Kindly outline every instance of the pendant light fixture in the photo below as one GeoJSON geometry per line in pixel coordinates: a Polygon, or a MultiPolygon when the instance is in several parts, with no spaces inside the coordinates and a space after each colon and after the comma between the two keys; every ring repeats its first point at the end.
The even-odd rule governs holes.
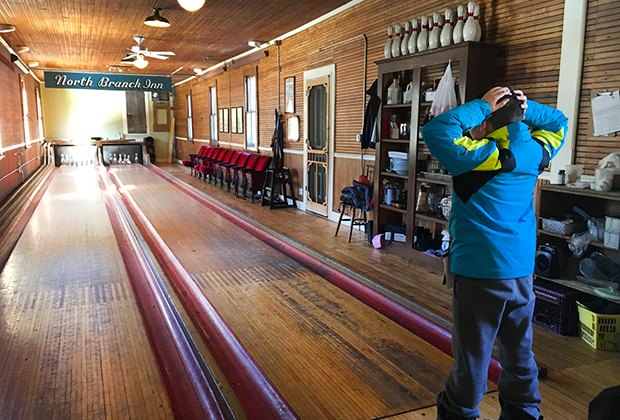
{"type": "Polygon", "coordinates": [[[155,27],[161,27],[161,28],[170,26],[170,22],[165,18],[161,16],[159,12],[162,8],[153,8],[153,15],[149,16],[144,20],[144,24],[148,26],[155,27]]]}
{"type": "Polygon", "coordinates": [[[147,67],[149,63],[144,57],[142,54],[138,54],[137,58],[134,60],[132,64],[137,68],[139,69],[143,69],[147,67]]]}
{"type": "Polygon", "coordinates": [[[204,5],[205,1],[206,0],[178,0],[178,3],[186,10],[190,12],[194,12],[200,9],[204,5]]]}

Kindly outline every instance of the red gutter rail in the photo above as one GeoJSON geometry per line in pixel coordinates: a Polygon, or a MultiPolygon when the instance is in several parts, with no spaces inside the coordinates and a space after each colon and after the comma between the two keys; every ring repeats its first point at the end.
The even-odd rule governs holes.
{"type": "MultiPolygon", "coordinates": [[[[408,330],[443,352],[452,356],[451,341],[451,332],[387,297],[379,292],[334,268],[277,237],[264,231],[240,217],[215,204],[193,188],[152,164],[147,167],[191,197],[248,232],[315,272],[350,295],[364,303],[408,330]]],[[[494,356],[489,363],[488,379],[497,384],[501,370],[501,364],[494,356]]]]}
{"type": "Polygon", "coordinates": [[[135,201],[126,191],[122,182],[113,171],[109,171],[110,175],[117,187],[125,204],[137,226],[200,332],[205,341],[243,406],[248,417],[254,419],[297,419],[296,414],[259,367],[190,275],[161,238],[135,201]]]}
{"type": "Polygon", "coordinates": [[[216,399],[183,331],[168,302],[160,285],[121,210],[118,194],[104,170],[98,172],[100,186],[117,241],[146,329],[148,336],[162,375],[175,417],[179,419],[224,419],[216,399]]]}

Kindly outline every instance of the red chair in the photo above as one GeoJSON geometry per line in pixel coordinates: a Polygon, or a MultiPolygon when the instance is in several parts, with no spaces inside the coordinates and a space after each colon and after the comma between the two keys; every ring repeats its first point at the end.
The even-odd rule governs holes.
{"type": "Polygon", "coordinates": [[[219,181],[221,189],[223,188],[225,165],[236,165],[241,155],[241,151],[234,151],[228,158],[223,161],[214,164],[214,174],[215,186],[219,181]]]}
{"type": "MultiPolygon", "coordinates": [[[[198,163],[199,161],[212,155],[212,154],[216,148],[213,146],[207,145],[209,146],[204,146],[204,149],[201,148],[202,151],[196,154],[194,154],[194,164],[198,163]]],[[[195,175],[195,165],[191,168],[192,175],[195,175]]]]}
{"type": "Polygon", "coordinates": [[[238,166],[231,168],[232,172],[231,177],[234,183],[234,192],[235,196],[238,196],[239,191],[243,184],[244,176],[242,173],[242,171],[254,169],[255,168],[260,156],[256,154],[250,154],[250,155],[244,166],[238,166]]]}
{"type": "Polygon", "coordinates": [[[249,190],[252,202],[254,202],[254,197],[257,192],[262,189],[265,178],[265,173],[271,163],[272,157],[270,156],[264,155],[260,156],[255,168],[244,171],[242,171],[244,180],[242,188],[243,188],[243,197],[246,198],[249,190]]]}
{"type": "Polygon", "coordinates": [[[235,152],[231,149],[224,149],[225,151],[223,155],[220,158],[216,159],[212,159],[210,160],[211,170],[208,176],[208,181],[210,184],[213,179],[214,186],[215,184],[215,180],[214,176],[215,170],[215,166],[219,163],[224,163],[229,162],[235,152]]]}
{"type": "Polygon", "coordinates": [[[198,156],[196,159],[195,164],[193,168],[193,174],[196,176],[200,177],[201,173],[200,174],[200,169],[205,163],[207,161],[212,157],[219,152],[220,148],[215,147],[211,147],[207,149],[206,149],[203,155],[198,156]]]}
{"type": "Polygon", "coordinates": [[[190,153],[189,156],[189,160],[182,160],[182,165],[185,167],[190,167],[191,170],[193,174],[193,172],[194,164],[195,166],[196,157],[202,154],[209,146],[201,146],[198,152],[199,153],[190,153]]]}
{"type": "Polygon", "coordinates": [[[207,177],[211,177],[214,168],[213,163],[221,160],[224,156],[230,149],[218,148],[210,157],[206,157],[199,160],[199,164],[196,169],[200,177],[202,176],[203,180],[207,181],[207,177]]]}
{"type": "Polygon", "coordinates": [[[222,175],[220,179],[220,187],[223,188],[223,183],[226,182],[227,192],[230,192],[230,186],[232,182],[233,178],[232,179],[233,168],[240,167],[244,167],[249,159],[251,154],[248,152],[240,152],[238,160],[236,162],[232,162],[228,164],[224,164],[220,165],[222,169],[222,175]]]}

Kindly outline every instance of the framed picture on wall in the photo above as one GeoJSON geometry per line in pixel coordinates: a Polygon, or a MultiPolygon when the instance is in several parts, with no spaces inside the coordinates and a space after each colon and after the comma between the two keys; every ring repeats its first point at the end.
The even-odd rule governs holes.
{"type": "Polygon", "coordinates": [[[285,110],[285,113],[295,113],[295,77],[291,76],[284,79],[285,110]]]}
{"type": "Polygon", "coordinates": [[[232,108],[231,109],[231,117],[230,123],[231,129],[231,133],[236,134],[238,133],[237,124],[237,109],[238,108],[234,107],[232,108]]]}
{"type": "Polygon", "coordinates": [[[227,108],[223,108],[223,131],[224,133],[228,133],[229,131],[229,109],[227,108]]]}
{"type": "Polygon", "coordinates": [[[218,109],[218,130],[220,133],[224,132],[224,127],[223,108],[219,108],[221,109],[218,109]]]}
{"type": "Polygon", "coordinates": [[[243,107],[237,107],[237,115],[236,113],[237,121],[237,132],[241,134],[244,132],[243,127],[243,107]]]}

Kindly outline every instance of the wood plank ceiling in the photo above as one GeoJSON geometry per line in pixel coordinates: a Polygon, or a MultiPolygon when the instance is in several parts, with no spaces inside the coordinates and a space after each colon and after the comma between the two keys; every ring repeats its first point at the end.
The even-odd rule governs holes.
{"type": "Polygon", "coordinates": [[[248,40],[270,41],[348,2],[348,0],[207,0],[203,8],[191,14],[179,6],[176,0],[13,0],[0,2],[0,23],[15,24],[16,32],[0,34],[16,52],[22,46],[30,47],[30,51],[19,55],[24,62],[40,62],[37,76],[42,77],[41,69],[107,72],[118,71],[120,65],[124,72],[166,75],[183,66],[174,79],[193,74],[193,68],[206,68],[249,50],[248,40]],[[147,69],[141,70],[120,61],[135,43],[133,36],[144,36],[142,46],[151,51],[173,51],[176,55],[167,60],[150,59],[147,69]],[[171,22],[169,28],[153,28],[143,24],[145,18],[153,14],[153,7],[161,8],[160,14],[171,22]]]}

